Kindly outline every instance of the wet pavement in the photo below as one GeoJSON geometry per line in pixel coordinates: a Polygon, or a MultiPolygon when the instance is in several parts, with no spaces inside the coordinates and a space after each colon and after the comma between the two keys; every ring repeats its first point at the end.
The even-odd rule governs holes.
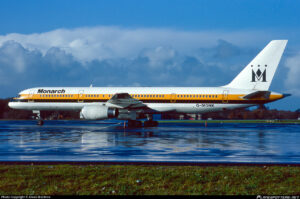
{"type": "Polygon", "coordinates": [[[37,126],[35,121],[0,121],[0,161],[118,161],[122,162],[126,161],[163,162],[230,163],[300,163],[300,125],[284,124],[210,124],[206,127],[200,123],[161,123],[158,127],[146,128],[139,128],[123,129],[123,122],[110,120],[112,121],[45,121],[45,126],[37,126]]]}

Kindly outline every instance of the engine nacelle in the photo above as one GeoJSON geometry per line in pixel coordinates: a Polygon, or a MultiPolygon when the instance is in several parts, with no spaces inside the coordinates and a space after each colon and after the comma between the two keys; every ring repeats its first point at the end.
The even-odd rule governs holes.
{"type": "Polygon", "coordinates": [[[118,109],[101,105],[88,105],[83,107],[80,113],[80,118],[90,120],[104,119],[113,118],[117,118],[119,113],[118,110],[118,109]]]}

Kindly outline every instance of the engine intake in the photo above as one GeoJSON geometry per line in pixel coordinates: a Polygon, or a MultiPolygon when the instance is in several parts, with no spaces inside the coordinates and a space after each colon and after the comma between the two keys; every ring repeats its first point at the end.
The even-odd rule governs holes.
{"type": "Polygon", "coordinates": [[[88,105],[83,107],[80,113],[80,118],[90,120],[104,119],[113,118],[117,118],[119,114],[119,113],[118,109],[101,105],[88,105]]]}

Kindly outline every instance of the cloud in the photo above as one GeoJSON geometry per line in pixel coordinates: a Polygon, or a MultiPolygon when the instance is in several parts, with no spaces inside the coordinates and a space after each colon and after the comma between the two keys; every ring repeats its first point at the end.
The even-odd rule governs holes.
{"type": "Polygon", "coordinates": [[[288,88],[288,91],[294,94],[295,95],[300,96],[300,83],[299,79],[300,73],[300,51],[292,56],[288,57],[285,61],[284,66],[288,68],[287,77],[285,83],[286,88],[288,88]]]}
{"type": "Polygon", "coordinates": [[[257,31],[249,31],[245,32],[239,31],[232,32],[210,31],[186,31],[157,28],[146,28],[128,29],[119,27],[107,26],[102,26],[96,27],[70,29],[59,29],[43,33],[27,34],[18,34],[16,33],[0,36],[0,46],[4,44],[7,41],[12,40],[20,44],[25,48],[31,50],[39,50],[44,56],[49,49],[53,47],[61,49],[70,54],[77,60],[83,63],[95,60],[99,60],[121,58],[133,58],[143,50],[150,48],[158,50],[160,46],[173,48],[183,53],[189,53],[200,47],[210,47],[214,45],[218,42],[218,39],[222,39],[235,44],[243,45],[247,44],[250,45],[255,39],[255,43],[264,41],[264,39],[256,39],[259,38],[264,38],[265,33],[257,31]]]}
{"type": "MultiPolygon", "coordinates": [[[[233,31],[229,32],[219,31],[187,31],[158,28],[144,28],[130,29],[109,26],[105,27],[97,27],[70,29],[59,29],[43,33],[25,34],[14,33],[0,36],[0,88],[3,97],[13,96],[22,89],[40,86],[89,86],[91,82],[95,86],[221,86],[230,82],[240,71],[270,40],[265,38],[266,33],[258,31],[233,31]]],[[[286,85],[298,90],[299,85],[296,79],[298,72],[297,65],[300,55],[289,58],[286,62],[289,71],[286,85]]],[[[282,84],[278,84],[279,88],[283,91],[282,84]]],[[[281,77],[281,82],[286,77],[281,77]]]]}
{"type": "Polygon", "coordinates": [[[1,65],[11,68],[14,68],[17,73],[20,73],[24,71],[27,64],[26,62],[29,61],[25,53],[24,54],[25,50],[19,43],[12,41],[6,41],[2,46],[0,50],[1,57],[0,58],[0,62],[4,64],[1,65]]]}

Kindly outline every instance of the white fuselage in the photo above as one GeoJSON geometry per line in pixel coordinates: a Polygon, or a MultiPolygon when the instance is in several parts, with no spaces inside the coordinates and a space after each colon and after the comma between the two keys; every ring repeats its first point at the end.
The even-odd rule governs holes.
{"type": "Polygon", "coordinates": [[[256,90],[248,90],[236,89],[225,87],[76,87],[45,87],[41,88],[32,88],[20,92],[18,98],[15,98],[15,101],[9,103],[9,106],[16,109],[33,110],[81,110],[84,106],[92,104],[96,105],[96,104],[119,108],[117,105],[106,103],[115,93],[127,93],[146,104],[151,109],[160,112],[174,111],[180,113],[201,113],[226,110],[251,106],[270,102],[283,98],[282,94],[272,92],[269,99],[257,98],[249,100],[243,99],[244,96],[255,91],[256,90]]]}

